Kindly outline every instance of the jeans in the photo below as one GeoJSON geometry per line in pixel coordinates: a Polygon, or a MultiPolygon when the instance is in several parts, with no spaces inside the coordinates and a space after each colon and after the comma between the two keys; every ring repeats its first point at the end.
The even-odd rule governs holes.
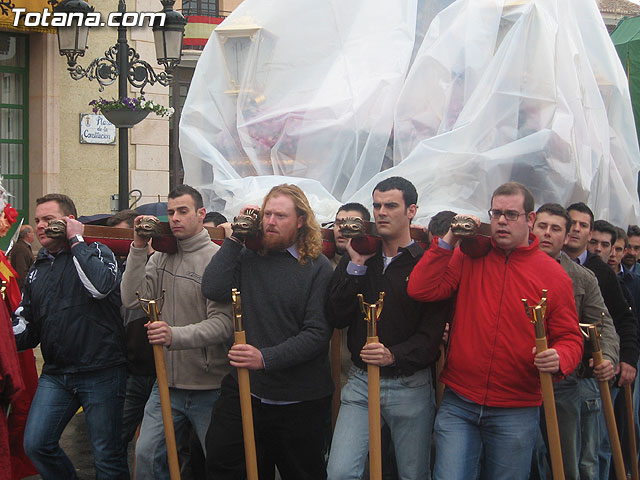
{"type": "Polygon", "coordinates": [[[133,439],[138,426],[142,422],[145,406],[155,382],[155,376],[137,375],[128,374],[127,378],[123,417],[123,432],[122,436],[123,440],[124,448],[127,448],[128,443],[133,439]]]}
{"type": "MultiPolygon", "coordinates": [[[[430,369],[423,369],[408,377],[380,378],[380,400],[382,421],[389,426],[397,460],[398,476],[403,479],[414,479],[427,480],[431,478],[430,465],[431,435],[435,413],[435,402],[430,369]]],[[[334,432],[327,471],[329,480],[357,480],[361,478],[364,468],[369,446],[368,401],[368,379],[367,372],[356,367],[352,367],[349,373],[348,382],[342,391],[340,411],[334,432]]]]}
{"type": "MultiPolygon", "coordinates": [[[[324,456],[325,448],[326,429],[330,427],[331,395],[323,398],[282,405],[262,403],[257,397],[251,397],[259,480],[274,480],[276,466],[283,480],[326,480],[326,472],[324,456]]],[[[237,380],[231,375],[226,375],[222,382],[220,399],[215,405],[206,439],[206,456],[207,478],[217,480],[244,480],[246,476],[241,415],[237,380]]]]}
{"type": "MultiPolygon", "coordinates": [[[[605,418],[604,414],[599,415],[600,446],[598,453],[599,463],[599,478],[602,480],[608,480],[610,471],[612,451],[611,450],[611,445],[605,418]]],[[[610,389],[611,393],[612,403],[615,404],[615,401],[621,389],[616,386],[610,389]]]]}
{"type": "Polygon", "coordinates": [[[435,422],[436,448],[436,459],[434,475],[435,480],[466,480],[478,478],[480,459],[483,454],[483,477],[495,480],[526,480],[529,476],[533,450],[539,427],[539,407],[502,408],[484,406],[465,399],[455,393],[450,389],[446,389],[435,422]]]}
{"type": "Polygon", "coordinates": [[[586,378],[579,381],[579,397],[581,413],[580,449],[579,466],[580,478],[584,480],[596,480],[598,477],[598,466],[599,462],[598,455],[601,443],[600,420],[603,416],[601,413],[601,398],[597,381],[593,378],[586,378]]]}
{"type": "MultiPolygon", "coordinates": [[[[170,479],[158,385],[155,383],[146,405],[139,438],[136,447],[136,480],[157,479],[170,479]]],[[[176,439],[180,438],[187,421],[193,426],[200,441],[203,446],[213,407],[219,396],[220,391],[216,389],[202,390],[191,390],[170,388],[170,395],[172,414],[176,439]]]]}
{"type": "MultiPolygon", "coordinates": [[[[566,480],[579,480],[579,462],[581,434],[581,402],[576,400],[580,394],[579,379],[572,375],[553,385],[562,454],[563,465],[566,480]]],[[[552,464],[548,455],[546,421],[543,407],[541,407],[541,414],[540,431],[534,452],[534,461],[537,465],[538,479],[545,480],[551,476],[546,475],[552,464]]]]}
{"type": "Polygon", "coordinates": [[[76,479],[76,472],[71,462],[59,445],[59,440],[63,430],[82,405],[90,439],[93,448],[96,479],[129,479],[129,474],[126,456],[121,442],[122,418],[126,381],[125,365],[83,373],[54,375],[42,374],[39,380],[37,390],[31,406],[25,432],[24,446],[27,454],[45,480],[76,479]]]}

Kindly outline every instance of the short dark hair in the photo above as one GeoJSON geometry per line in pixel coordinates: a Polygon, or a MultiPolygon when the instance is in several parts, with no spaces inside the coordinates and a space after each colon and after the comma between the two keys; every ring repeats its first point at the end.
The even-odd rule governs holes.
{"type": "Polygon", "coordinates": [[[604,233],[609,233],[611,236],[611,243],[612,245],[617,241],[617,236],[616,227],[612,225],[612,224],[605,220],[600,219],[595,221],[593,225],[593,230],[604,233]]]}
{"type": "Polygon", "coordinates": [[[445,210],[437,213],[432,217],[428,225],[428,230],[433,236],[442,237],[447,233],[451,225],[453,218],[457,215],[456,212],[445,210]]]}
{"type": "Polygon", "coordinates": [[[133,229],[134,223],[134,219],[141,214],[135,210],[127,209],[118,212],[106,220],[106,226],[112,227],[121,223],[126,222],[129,227],[133,229]]]}
{"type": "Polygon", "coordinates": [[[594,215],[592,210],[583,202],[577,202],[572,204],[567,207],[567,212],[576,211],[582,213],[588,214],[590,217],[590,229],[593,230],[594,226],[594,215]]]}
{"type": "Polygon", "coordinates": [[[535,201],[533,195],[529,189],[519,182],[508,182],[501,185],[493,192],[491,199],[491,206],[494,198],[497,196],[509,196],[521,194],[524,197],[523,206],[526,215],[527,214],[533,211],[535,207],[535,201]]]}
{"type": "Polygon", "coordinates": [[[396,189],[402,192],[406,208],[413,204],[417,204],[418,196],[415,186],[408,180],[402,177],[394,176],[381,181],[374,188],[373,192],[377,191],[384,192],[396,189]]]}
{"type": "Polygon", "coordinates": [[[225,223],[228,221],[226,217],[222,214],[218,212],[209,212],[205,215],[203,223],[205,223],[212,222],[216,227],[223,223],[225,223]]]}
{"type": "Polygon", "coordinates": [[[196,211],[204,207],[203,199],[200,193],[194,188],[186,184],[182,184],[175,187],[168,195],[168,199],[174,199],[184,195],[190,195],[194,202],[196,211]]]}
{"type": "Polygon", "coordinates": [[[72,215],[77,219],[77,210],[75,205],[72,199],[68,196],[63,194],[55,193],[51,193],[36,199],[36,205],[38,206],[48,202],[55,201],[58,205],[64,216],[68,216],[72,215]]]}
{"type": "Polygon", "coordinates": [[[559,204],[555,203],[546,203],[540,206],[536,212],[536,216],[541,213],[546,213],[564,218],[566,226],[565,227],[566,232],[570,232],[569,231],[573,222],[567,210],[559,204]]]}
{"type": "Polygon", "coordinates": [[[637,225],[629,225],[627,231],[627,236],[629,237],[640,236],[640,227],[637,225]]]}
{"type": "Polygon", "coordinates": [[[370,213],[367,208],[363,205],[357,202],[351,202],[343,205],[337,210],[336,214],[342,211],[356,211],[360,213],[361,217],[364,221],[370,221],[370,213]]]}
{"type": "Polygon", "coordinates": [[[629,243],[627,233],[622,228],[615,226],[616,234],[617,234],[616,241],[620,239],[624,240],[624,247],[628,249],[629,243]]]}

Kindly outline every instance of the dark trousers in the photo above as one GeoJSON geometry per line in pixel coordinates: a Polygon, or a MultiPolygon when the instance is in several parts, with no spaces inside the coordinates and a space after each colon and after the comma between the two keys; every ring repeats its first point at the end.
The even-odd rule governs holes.
{"type": "MultiPolygon", "coordinates": [[[[325,453],[325,432],[330,416],[331,396],[321,399],[286,405],[272,405],[263,403],[258,399],[252,397],[252,405],[259,474],[260,480],[271,480],[275,478],[275,467],[277,467],[283,480],[326,480],[325,453]]],[[[211,480],[240,480],[246,478],[243,440],[238,387],[236,379],[228,374],[222,381],[221,394],[214,407],[208,432],[206,438],[206,456],[207,478],[211,480]]]]}

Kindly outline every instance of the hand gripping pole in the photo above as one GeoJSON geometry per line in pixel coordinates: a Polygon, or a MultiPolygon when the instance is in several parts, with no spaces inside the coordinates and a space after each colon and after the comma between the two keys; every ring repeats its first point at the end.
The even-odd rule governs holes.
{"type": "MultiPolygon", "coordinates": [[[[370,468],[370,480],[382,480],[381,450],[381,425],[380,402],[380,375],[379,366],[371,364],[367,364],[368,382],[368,402],[369,424],[369,446],[370,468]]],[[[367,323],[367,344],[378,342],[377,329],[377,323],[381,315],[383,306],[385,293],[380,291],[378,302],[371,304],[364,302],[362,293],[358,295],[361,310],[367,323]]]]}
{"type": "MultiPolygon", "coordinates": [[[[250,384],[249,372],[247,368],[237,368],[241,413],[245,455],[245,461],[247,473],[247,480],[258,480],[258,475],[256,450],[251,401],[250,384]]],[[[243,326],[242,315],[241,293],[233,287],[232,292],[232,303],[234,323],[234,340],[236,344],[246,344],[246,334],[243,326]]]]}
{"type": "MultiPolygon", "coordinates": [[[[161,407],[170,475],[171,480],[180,480],[180,471],[178,459],[171,405],[163,346],[158,344],[154,344],[153,349],[157,381],[161,407]]],[[[164,302],[164,289],[161,298],[157,299],[145,299],[140,297],[139,292],[136,292],[140,306],[147,315],[151,322],[159,321],[160,311],[164,302]]]]}
{"type": "MultiPolygon", "coordinates": [[[[543,401],[549,446],[552,466],[552,471],[554,480],[565,480],[561,448],[555,401],[552,379],[551,374],[546,372],[539,372],[543,401]]],[[[522,300],[526,313],[530,318],[535,330],[535,342],[537,354],[548,349],[544,322],[544,318],[546,313],[547,294],[547,290],[542,290],[542,297],[536,306],[529,306],[526,298],[522,300]]]]}

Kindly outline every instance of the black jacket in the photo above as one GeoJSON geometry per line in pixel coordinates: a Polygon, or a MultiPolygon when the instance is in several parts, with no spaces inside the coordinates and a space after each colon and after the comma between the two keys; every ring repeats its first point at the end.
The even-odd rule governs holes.
{"type": "Polygon", "coordinates": [[[637,364],[640,349],[638,343],[636,320],[634,315],[629,305],[625,299],[620,283],[613,269],[601,259],[598,255],[592,254],[588,254],[583,266],[593,271],[596,277],[606,306],[613,320],[614,325],[620,338],[620,360],[631,365],[635,368],[637,364]]]}
{"type": "Polygon", "coordinates": [[[43,373],[52,374],[69,374],[107,368],[125,363],[124,329],[120,315],[120,288],[121,275],[113,253],[104,245],[97,243],[87,244],[79,243],[71,250],[62,250],[54,258],[42,247],[27,278],[21,303],[14,316],[14,330],[18,349],[23,350],[40,345],[44,360],[43,373]]]}
{"type": "Polygon", "coordinates": [[[365,263],[367,270],[364,276],[349,275],[346,270],[350,259],[348,255],[344,255],[334,272],[330,286],[326,310],[327,318],[334,328],[344,328],[349,326],[348,337],[348,344],[353,364],[362,369],[368,368],[359,356],[367,338],[366,323],[358,301],[357,293],[362,293],[365,302],[374,303],[378,300],[379,292],[385,291],[384,303],[377,330],[379,341],[393,353],[395,360],[395,366],[382,367],[380,371],[382,376],[410,375],[433,364],[439,355],[439,348],[445,324],[449,316],[450,302],[423,303],[410,298],[407,293],[408,278],[413,268],[425,252],[416,242],[405,248],[399,248],[401,254],[392,261],[384,272],[381,249],[365,263]]]}

